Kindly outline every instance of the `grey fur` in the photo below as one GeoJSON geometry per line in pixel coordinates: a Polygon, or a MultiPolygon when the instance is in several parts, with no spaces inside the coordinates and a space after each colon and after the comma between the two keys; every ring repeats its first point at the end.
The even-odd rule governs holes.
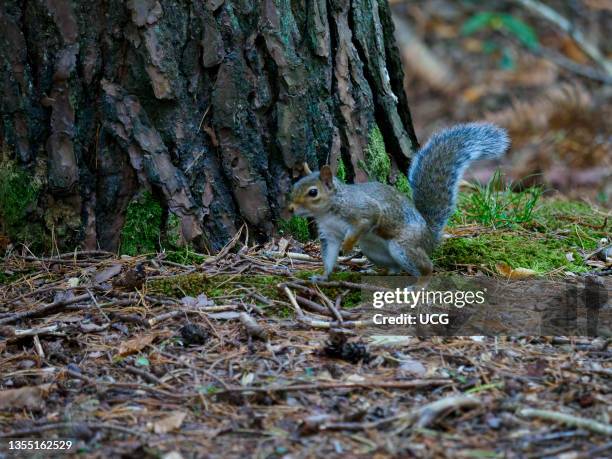
{"type": "Polygon", "coordinates": [[[446,222],[455,210],[458,190],[458,185],[465,170],[473,160],[488,158],[494,158],[502,155],[510,145],[510,141],[506,131],[499,127],[489,123],[470,123],[458,125],[435,134],[431,137],[424,147],[419,150],[411,165],[408,176],[413,192],[413,201],[415,206],[427,223],[435,242],[439,240],[446,222]]]}

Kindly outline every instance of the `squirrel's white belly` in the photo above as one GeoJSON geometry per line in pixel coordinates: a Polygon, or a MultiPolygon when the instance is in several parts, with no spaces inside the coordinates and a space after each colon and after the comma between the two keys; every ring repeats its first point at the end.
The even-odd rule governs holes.
{"type": "Polygon", "coordinates": [[[393,258],[390,253],[389,246],[389,241],[382,238],[371,232],[368,232],[360,239],[358,243],[361,250],[364,255],[365,256],[376,265],[385,267],[395,271],[399,271],[402,269],[393,258]]]}

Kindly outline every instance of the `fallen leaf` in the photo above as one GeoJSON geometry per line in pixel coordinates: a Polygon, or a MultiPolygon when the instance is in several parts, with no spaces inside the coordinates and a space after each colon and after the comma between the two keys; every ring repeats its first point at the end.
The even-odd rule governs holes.
{"type": "Polygon", "coordinates": [[[172,431],[176,430],[180,428],[187,414],[186,412],[176,411],[168,416],[161,419],[155,422],[153,426],[153,429],[156,434],[165,434],[172,431]]]}
{"type": "Polygon", "coordinates": [[[548,367],[548,361],[541,359],[539,359],[534,362],[527,365],[526,368],[528,376],[533,377],[541,377],[545,375],[545,371],[548,367]]]}
{"type": "Polygon", "coordinates": [[[168,332],[162,332],[152,333],[148,332],[150,333],[142,334],[122,343],[119,348],[118,353],[119,356],[125,356],[136,353],[140,351],[147,346],[153,343],[155,339],[161,336],[168,336],[168,332]]]}
{"type": "Polygon", "coordinates": [[[499,273],[506,278],[514,280],[523,279],[535,276],[537,273],[533,270],[525,268],[512,268],[506,263],[501,262],[496,264],[496,268],[499,273]]]}
{"type": "Polygon", "coordinates": [[[201,308],[215,305],[214,301],[209,299],[206,294],[202,293],[195,298],[190,296],[186,296],[181,299],[181,303],[185,306],[195,308],[201,308]]]}
{"type": "Polygon", "coordinates": [[[365,381],[366,380],[363,376],[356,374],[351,374],[346,378],[346,382],[355,383],[361,383],[365,381]]]}
{"type": "Polygon", "coordinates": [[[75,277],[72,277],[68,279],[68,283],[69,287],[74,288],[78,286],[79,284],[79,278],[75,277]]]}
{"type": "Polygon", "coordinates": [[[0,411],[4,410],[31,409],[43,409],[43,400],[47,395],[51,387],[51,384],[43,384],[45,385],[33,386],[27,386],[16,389],[12,389],[0,391],[0,411]]]}
{"type": "Polygon", "coordinates": [[[122,264],[115,264],[95,274],[94,279],[94,284],[100,284],[105,282],[117,275],[121,272],[122,268],[122,264]]]}
{"type": "Polygon", "coordinates": [[[250,372],[249,373],[245,373],[241,378],[241,385],[244,386],[248,386],[252,384],[255,378],[255,374],[250,372]]]}
{"type": "Polygon", "coordinates": [[[419,361],[411,358],[401,359],[399,369],[404,373],[406,373],[421,377],[426,374],[427,370],[425,366],[419,361]]]}

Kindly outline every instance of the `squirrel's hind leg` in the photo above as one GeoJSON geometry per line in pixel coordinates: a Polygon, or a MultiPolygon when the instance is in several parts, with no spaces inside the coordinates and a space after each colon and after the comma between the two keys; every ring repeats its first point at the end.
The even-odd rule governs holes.
{"type": "Polygon", "coordinates": [[[433,270],[433,265],[429,257],[421,247],[414,247],[414,243],[411,241],[393,240],[389,242],[389,251],[394,260],[407,272],[411,275],[417,277],[430,275],[433,270]]]}

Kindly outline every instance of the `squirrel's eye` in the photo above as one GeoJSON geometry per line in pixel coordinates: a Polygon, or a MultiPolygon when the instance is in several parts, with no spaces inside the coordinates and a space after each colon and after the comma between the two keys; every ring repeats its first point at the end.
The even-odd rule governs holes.
{"type": "Polygon", "coordinates": [[[315,198],[318,194],[318,190],[315,188],[313,188],[308,191],[308,196],[315,198]]]}

